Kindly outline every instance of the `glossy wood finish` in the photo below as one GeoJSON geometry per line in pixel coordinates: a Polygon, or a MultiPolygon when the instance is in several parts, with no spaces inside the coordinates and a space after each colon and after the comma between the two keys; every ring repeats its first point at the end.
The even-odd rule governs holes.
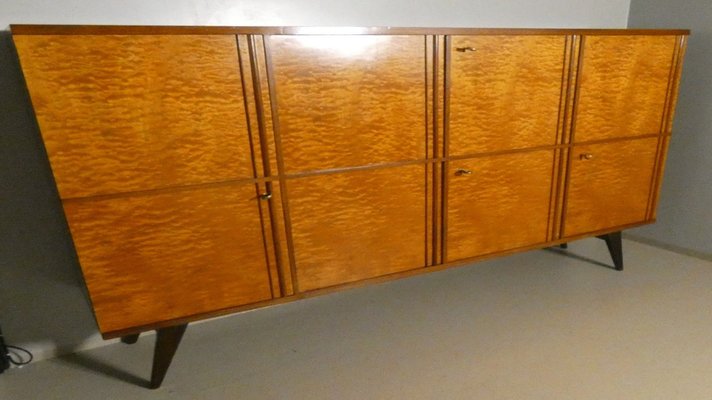
{"type": "Polygon", "coordinates": [[[551,211],[550,230],[549,240],[559,239],[562,235],[564,210],[566,202],[566,188],[569,163],[570,149],[573,138],[573,123],[578,92],[578,78],[580,63],[581,36],[575,35],[568,38],[565,58],[566,66],[565,84],[562,93],[562,100],[559,112],[560,123],[557,143],[563,146],[555,154],[555,167],[553,173],[553,178],[556,185],[552,185],[552,198],[553,206],[551,211]]]}
{"type": "Polygon", "coordinates": [[[657,148],[657,137],[617,141],[598,144],[574,146],[572,150],[571,170],[569,175],[568,194],[565,218],[564,237],[645,221],[657,148]],[[590,154],[592,159],[584,159],[586,154],[590,154]]]}
{"type": "Polygon", "coordinates": [[[254,184],[221,186],[197,191],[187,190],[148,196],[133,196],[102,200],[80,200],[65,202],[65,211],[101,332],[108,332],[202,313],[272,298],[254,184]]]}
{"type": "Polygon", "coordinates": [[[675,108],[677,103],[684,56],[686,52],[687,44],[687,36],[680,36],[677,38],[678,44],[675,57],[676,57],[668,89],[666,109],[662,131],[663,135],[659,138],[658,147],[658,155],[653,186],[653,195],[650,196],[648,210],[648,219],[654,220],[656,218],[658,201],[662,185],[662,183],[672,129],[675,108]]]}
{"type": "Polygon", "coordinates": [[[647,215],[647,219],[651,220],[655,220],[657,216],[657,206],[662,186],[663,177],[670,143],[670,136],[663,136],[659,138],[658,147],[658,157],[654,172],[654,177],[652,185],[652,193],[649,200],[647,215]]]}
{"type": "Polygon", "coordinates": [[[638,35],[689,35],[690,31],[686,29],[579,29],[523,28],[461,28],[453,27],[449,28],[427,27],[326,27],[310,26],[306,27],[294,26],[157,26],[135,25],[131,26],[121,25],[51,25],[15,24],[10,26],[14,35],[45,35],[49,34],[62,35],[72,35],[103,34],[107,35],[144,34],[202,35],[207,34],[232,34],[307,35],[412,35],[521,35],[574,34],[621,35],[625,36],[638,35]]]}
{"type": "Polygon", "coordinates": [[[286,173],[361,165],[404,160],[422,159],[426,158],[425,91],[425,38],[421,36],[275,36],[268,38],[276,88],[282,152],[286,173]]]}
{"type": "Polygon", "coordinates": [[[69,198],[218,181],[252,176],[251,165],[235,36],[27,36],[14,37],[34,107],[61,197],[69,198]]]}
{"type": "MultiPolygon", "coordinates": [[[[567,204],[566,178],[574,180],[589,173],[572,161],[572,171],[567,163],[572,138],[588,141],[585,129],[591,103],[579,105],[583,91],[578,55],[596,65],[596,48],[615,49],[623,41],[656,44],[687,31],[639,30],[234,27],[60,27],[13,26],[20,53],[52,36],[52,42],[85,43],[86,47],[71,45],[70,54],[85,57],[85,70],[111,70],[82,49],[100,42],[115,43],[139,62],[137,66],[122,65],[113,72],[130,70],[133,76],[149,76],[149,81],[193,79],[177,89],[135,86],[139,105],[145,92],[170,90],[183,96],[194,110],[221,110],[221,115],[234,115],[244,139],[224,138],[212,130],[207,159],[198,149],[194,160],[176,143],[136,153],[126,164],[142,164],[139,155],[158,166],[126,186],[62,197],[93,196],[93,200],[66,200],[71,226],[77,214],[83,222],[78,242],[99,241],[98,227],[126,238],[131,223],[140,234],[115,245],[110,234],[100,242],[107,254],[135,239],[170,250],[148,261],[165,265],[169,257],[178,261],[179,274],[196,272],[181,264],[197,252],[170,236],[188,228],[169,228],[182,223],[236,238],[230,246],[210,235],[200,236],[205,249],[219,242],[225,254],[246,247],[263,249],[246,255],[247,275],[255,277],[255,293],[230,286],[230,277],[221,276],[216,292],[233,291],[250,295],[236,302],[203,303],[206,292],[196,293],[204,309],[167,315],[101,330],[107,338],[295,299],[359,284],[418,273],[454,265],[447,260],[472,260],[550,244],[646,223],[650,219],[610,226],[579,234],[568,232],[577,201],[567,204]],[[451,175],[456,165],[472,162],[487,167],[486,185],[473,183],[470,192],[499,208],[492,196],[512,183],[525,180],[516,190],[537,192],[518,202],[501,201],[517,215],[526,203],[532,218],[548,209],[542,238],[536,221],[527,225],[522,233],[501,224],[487,232],[466,219],[481,221],[487,218],[467,216],[472,199],[452,195],[466,185],[451,175]],[[467,140],[458,134],[467,128],[466,119],[486,109],[499,124],[484,121],[467,140]],[[481,237],[471,246],[459,246],[456,234],[470,229],[481,237]],[[477,40],[475,53],[456,52],[460,40],[477,40]],[[163,165],[177,171],[179,178],[151,177],[163,165]],[[487,162],[495,160],[520,160],[526,168],[504,167],[487,162]],[[237,198],[251,190],[251,210],[247,213],[237,198]],[[144,227],[146,219],[166,228],[161,236],[144,227]],[[272,193],[272,200],[257,202],[258,193],[272,193]],[[193,171],[181,171],[194,163],[207,163],[193,171]],[[582,34],[588,38],[583,53],[579,53],[582,34]],[[542,111],[553,106],[554,118],[542,111]],[[89,214],[99,215],[98,222],[91,222],[89,214]],[[193,55],[207,62],[190,62],[193,55]],[[175,159],[189,166],[170,165],[175,159]],[[258,239],[241,240],[242,233],[258,239]],[[557,227],[567,226],[564,237],[557,227]],[[542,150],[520,152],[523,147],[542,150]]],[[[664,107],[671,111],[680,70],[671,63],[664,107]]],[[[584,70],[601,81],[618,78],[620,68],[584,70]]],[[[203,253],[205,260],[217,255],[219,272],[234,255],[203,253]]],[[[156,280],[157,271],[141,268],[137,279],[156,280]]],[[[648,215],[654,215],[655,196],[647,196],[648,215]]],[[[586,90],[609,90],[590,79],[586,90]]],[[[632,67],[614,56],[613,62],[634,71],[644,60],[632,67]]],[[[636,61],[641,58],[643,44],[633,48],[636,61]]],[[[111,127],[114,120],[100,118],[96,124],[111,127]]],[[[664,156],[665,138],[653,150],[664,156]]],[[[184,127],[194,116],[178,115],[184,127]]],[[[672,112],[661,114],[661,121],[672,121],[672,112]]],[[[55,70],[46,66],[37,74],[53,74],[55,70]]],[[[50,79],[59,79],[77,72],[71,70],[50,79]]],[[[572,185],[570,197],[584,192],[572,185]]],[[[41,46],[29,53],[40,59],[41,46]]],[[[187,142],[191,137],[173,136],[176,141],[187,142]]],[[[122,305],[122,293],[110,299],[122,305]]],[[[650,169],[662,171],[662,162],[650,169]]],[[[602,142],[594,146],[622,145],[602,142]]],[[[106,293],[120,286],[112,283],[106,293]]],[[[669,122],[660,130],[669,132],[669,122]]]]}
{"type": "Polygon", "coordinates": [[[102,334],[134,342],[139,332],[158,328],[151,387],[159,387],[188,322],[361,285],[447,268],[456,264],[561,243],[593,235],[606,239],[617,267],[622,268],[620,230],[652,221],[669,137],[686,31],[597,30],[265,27],[102,27],[12,26],[20,56],[102,334]],[[454,175],[460,167],[473,173],[454,175]]]}
{"type": "Polygon", "coordinates": [[[661,133],[667,94],[677,40],[676,36],[586,36],[584,40],[580,81],[580,88],[575,125],[575,141],[581,142],[622,137],[661,133]]]}
{"type": "Polygon", "coordinates": [[[565,35],[546,36],[452,36],[451,55],[450,109],[449,114],[450,122],[448,155],[461,155],[509,149],[533,147],[556,144],[559,106],[564,76],[565,47],[566,39],[565,35]],[[467,48],[475,49],[471,51],[458,51],[467,48]]]}
{"type": "Polygon", "coordinates": [[[520,247],[536,243],[546,242],[554,151],[548,150],[516,153],[454,161],[450,162],[448,167],[449,175],[448,197],[447,262],[520,247]],[[458,175],[458,169],[472,171],[470,175],[458,175]]]}
{"type": "Polygon", "coordinates": [[[306,291],[408,270],[424,266],[425,247],[425,167],[421,165],[407,166],[318,176],[288,180],[292,226],[299,291],[306,291]]]}

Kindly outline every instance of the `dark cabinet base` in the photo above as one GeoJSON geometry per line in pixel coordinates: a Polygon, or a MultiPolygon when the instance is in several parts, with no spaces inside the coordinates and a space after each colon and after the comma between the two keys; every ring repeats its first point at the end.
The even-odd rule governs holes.
{"type": "MultiPolygon", "coordinates": [[[[604,240],[607,246],[616,270],[621,271],[623,270],[622,242],[622,236],[620,231],[610,233],[596,236],[598,238],[604,240]]],[[[565,242],[558,245],[559,249],[567,249],[569,244],[565,242]]]]}
{"type": "Polygon", "coordinates": [[[609,251],[614,264],[615,269],[619,271],[623,270],[622,242],[622,237],[620,231],[602,235],[596,237],[605,241],[609,251]]]}
{"type": "MultiPolygon", "coordinates": [[[[156,340],[150,384],[150,389],[156,389],[160,387],[163,381],[177,349],[180,343],[188,324],[183,324],[170,327],[162,328],[157,330],[156,340]]],[[[133,344],[137,342],[139,334],[134,334],[121,337],[122,342],[128,344],[133,344]]]]}

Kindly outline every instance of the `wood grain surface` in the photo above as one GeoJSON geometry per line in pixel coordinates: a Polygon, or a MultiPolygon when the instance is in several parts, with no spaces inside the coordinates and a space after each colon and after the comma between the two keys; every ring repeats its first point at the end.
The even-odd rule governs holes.
{"type": "Polygon", "coordinates": [[[113,335],[282,301],[372,281],[445,267],[454,261],[482,258],[649,222],[653,212],[669,137],[620,138],[669,132],[679,73],[681,31],[503,30],[365,28],[353,35],[321,28],[249,28],[54,27],[36,28],[22,26],[14,38],[101,332],[113,335]],[[256,200],[259,193],[272,193],[270,201],[256,200]],[[468,175],[454,175],[459,168],[473,171],[468,175]],[[255,183],[231,183],[256,177],[255,183]]]}
{"type": "Polygon", "coordinates": [[[448,187],[447,236],[447,262],[530,245],[546,241],[551,191],[554,150],[522,152],[452,161],[448,163],[449,183],[448,187]],[[458,168],[473,171],[470,175],[457,175],[458,168]]]}
{"type": "Polygon", "coordinates": [[[553,177],[556,184],[555,191],[554,206],[550,213],[551,218],[549,226],[551,240],[560,238],[563,227],[563,218],[565,199],[565,191],[570,150],[570,146],[573,136],[573,124],[575,107],[578,90],[578,77],[582,36],[577,35],[567,38],[567,52],[565,86],[562,96],[562,101],[559,113],[560,122],[557,143],[567,146],[559,149],[559,153],[555,155],[555,167],[553,177]]]}
{"type": "Polygon", "coordinates": [[[647,215],[647,219],[654,220],[657,218],[657,212],[659,197],[661,192],[665,167],[669,149],[670,136],[664,136],[659,138],[657,161],[656,168],[654,172],[654,178],[652,184],[652,193],[649,199],[649,203],[647,215]]]}
{"type": "Polygon", "coordinates": [[[463,155],[491,151],[533,147],[556,144],[559,105],[564,75],[564,69],[566,36],[562,35],[551,36],[452,36],[450,99],[449,155],[463,155]],[[468,47],[476,50],[463,52],[456,49],[468,47]]]}
{"type": "Polygon", "coordinates": [[[425,38],[421,36],[274,36],[269,38],[278,103],[280,133],[286,173],[425,158],[426,117],[425,38]]]}
{"type": "Polygon", "coordinates": [[[586,36],[584,40],[579,92],[575,126],[575,141],[580,142],[621,137],[661,133],[666,97],[676,43],[676,36],[586,36]]]}
{"type": "Polygon", "coordinates": [[[657,148],[658,137],[618,141],[598,144],[573,146],[564,225],[564,237],[590,232],[602,229],[645,221],[657,148]],[[587,153],[593,157],[587,160],[581,158],[587,153]]]}
{"type": "Polygon", "coordinates": [[[14,37],[31,97],[61,197],[69,198],[227,180],[252,176],[248,139],[235,36],[92,36],[19,36],[14,37]]]}
{"type": "Polygon", "coordinates": [[[299,291],[305,291],[417,268],[424,266],[425,246],[425,165],[411,165],[407,166],[291,179],[287,180],[299,291]]]}
{"type": "Polygon", "coordinates": [[[105,200],[88,199],[65,202],[64,207],[100,329],[103,333],[251,303],[272,298],[254,184],[241,184],[193,191],[185,190],[150,196],[134,196],[105,200]]]}

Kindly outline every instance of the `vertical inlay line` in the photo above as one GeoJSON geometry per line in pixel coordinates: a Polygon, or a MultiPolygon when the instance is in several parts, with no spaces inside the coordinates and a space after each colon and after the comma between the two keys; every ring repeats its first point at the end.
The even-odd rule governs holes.
{"type": "Polygon", "coordinates": [[[441,175],[442,183],[442,206],[441,210],[442,230],[441,244],[442,262],[447,262],[447,238],[448,234],[447,225],[448,213],[447,215],[449,178],[448,174],[449,166],[447,160],[449,154],[450,94],[451,64],[452,60],[451,53],[451,36],[448,35],[444,37],[444,50],[443,59],[444,63],[443,74],[444,81],[443,94],[443,100],[444,104],[443,109],[443,146],[442,153],[445,161],[442,165],[442,171],[441,175]]]}
{"type": "Polygon", "coordinates": [[[572,56],[576,61],[576,66],[572,65],[571,71],[576,70],[573,98],[573,103],[571,107],[568,141],[569,139],[568,153],[566,157],[566,165],[565,180],[562,209],[561,212],[561,224],[559,237],[565,237],[566,218],[568,203],[568,194],[570,185],[572,161],[574,156],[576,121],[578,110],[578,102],[580,96],[586,37],[587,36],[580,36],[578,42],[578,54],[574,54],[576,46],[572,52],[572,56]]]}
{"type": "MultiPolygon", "coordinates": [[[[250,115],[250,108],[248,102],[249,95],[246,87],[247,81],[243,64],[245,61],[242,56],[242,50],[240,44],[240,35],[235,35],[238,69],[240,77],[246,121],[253,177],[258,178],[256,160],[256,156],[252,125],[250,115]]],[[[260,183],[256,181],[255,185],[256,197],[255,196],[261,226],[261,230],[266,266],[269,282],[271,297],[275,297],[272,272],[270,265],[270,247],[265,226],[265,217],[262,206],[259,199],[261,193],[260,183]]],[[[281,279],[278,277],[280,296],[284,295],[282,288],[281,279]]],[[[279,275],[279,268],[277,265],[277,275],[279,275]]]]}
{"type": "Polygon", "coordinates": [[[269,97],[271,111],[272,125],[275,144],[275,153],[277,161],[278,174],[281,191],[281,195],[282,209],[286,234],[286,238],[289,260],[290,272],[295,293],[299,292],[299,284],[296,269],[296,264],[288,198],[288,192],[285,175],[285,169],[282,151],[279,119],[278,110],[278,101],[275,84],[275,79],[273,65],[271,56],[270,41],[271,35],[263,35],[263,42],[265,62],[267,77],[269,97]]]}
{"type": "MultiPolygon", "coordinates": [[[[272,177],[269,159],[269,150],[266,138],[265,117],[259,73],[256,45],[254,35],[248,35],[248,46],[253,83],[255,101],[255,105],[258,121],[258,128],[262,157],[263,169],[265,177],[272,177]]],[[[286,294],[286,286],[283,274],[284,263],[281,252],[281,241],[279,237],[279,227],[277,223],[274,207],[271,198],[268,203],[270,222],[275,250],[275,259],[278,271],[280,290],[283,296],[286,294]]],[[[272,182],[269,180],[265,182],[265,186],[268,193],[273,193],[272,182]]]]}

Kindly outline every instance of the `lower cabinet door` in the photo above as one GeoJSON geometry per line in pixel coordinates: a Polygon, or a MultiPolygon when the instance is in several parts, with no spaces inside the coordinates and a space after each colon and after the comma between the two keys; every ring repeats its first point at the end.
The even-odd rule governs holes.
{"type": "Polygon", "coordinates": [[[542,150],[472,158],[448,162],[446,249],[446,262],[546,242],[552,184],[553,150],[542,150]]]}
{"type": "Polygon", "coordinates": [[[262,237],[261,225],[254,184],[234,184],[194,190],[184,189],[155,194],[136,194],[110,198],[65,201],[64,208],[100,329],[104,333],[200,314],[273,298],[262,237]]]}
{"type": "Polygon", "coordinates": [[[362,171],[355,171],[288,179],[287,184],[296,269],[298,291],[306,291],[418,268],[425,266],[426,194],[425,165],[404,166],[362,171]]]}
{"type": "Polygon", "coordinates": [[[564,225],[564,236],[571,236],[645,221],[650,193],[658,141],[657,136],[652,138],[636,139],[597,144],[573,146],[572,150],[564,225]]]}

